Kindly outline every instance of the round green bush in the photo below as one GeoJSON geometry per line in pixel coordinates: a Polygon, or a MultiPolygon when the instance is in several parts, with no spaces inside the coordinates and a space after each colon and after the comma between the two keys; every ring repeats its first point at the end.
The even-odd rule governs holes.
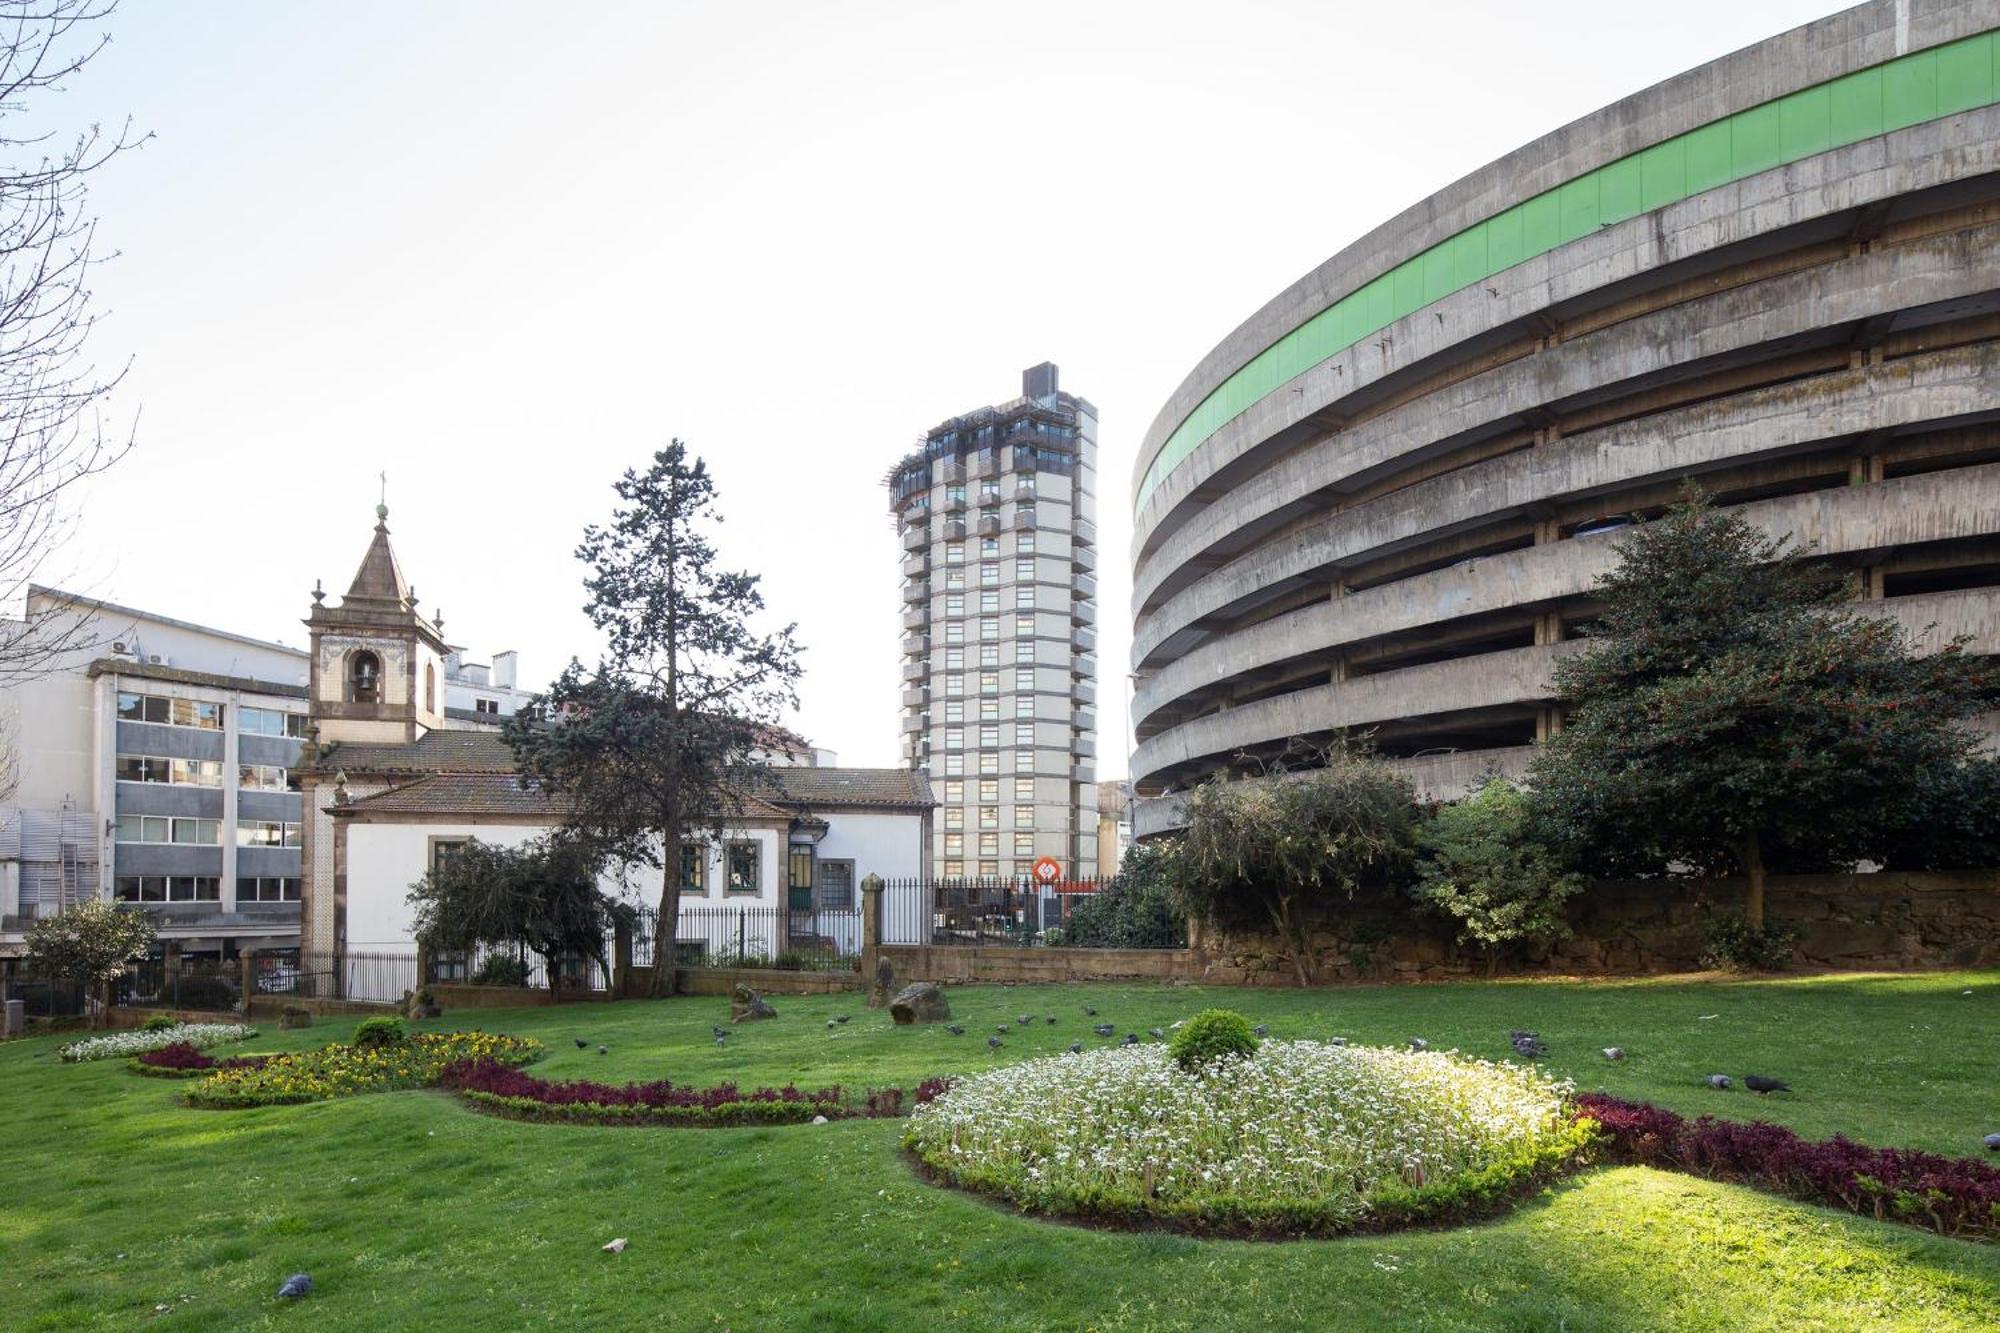
{"type": "Polygon", "coordinates": [[[155,1032],[168,1030],[178,1025],[177,1020],[167,1015],[157,1014],[148,1018],[142,1025],[142,1030],[148,1032],[155,1032]]]}
{"type": "Polygon", "coordinates": [[[1189,1019],[1176,1031],[1169,1044],[1169,1052],[1182,1069],[1193,1073],[1228,1057],[1248,1057],[1257,1051],[1259,1043],[1247,1018],[1237,1012],[1212,1008],[1189,1019]]]}
{"type": "Polygon", "coordinates": [[[507,954],[489,954],[480,964],[471,977],[472,984],[495,986],[522,987],[528,985],[529,967],[523,960],[507,954]]]}
{"type": "Polygon", "coordinates": [[[363,1048],[400,1045],[408,1038],[403,1019],[390,1017],[377,1017],[363,1020],[357,1027],[352,1044],[363,1048]]]}

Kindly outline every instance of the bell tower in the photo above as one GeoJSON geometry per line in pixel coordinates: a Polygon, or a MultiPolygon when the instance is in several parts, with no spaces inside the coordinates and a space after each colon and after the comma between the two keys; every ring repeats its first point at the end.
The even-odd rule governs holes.
{"type": "Polygon", "coordinates": [[[319,743],[406,744],[443,725],[443,662],[447,649],[439,624],[423,618],[396,559],[386,522],[387,503],[377,505],[373,537],[349,588],[337,606],[326,606],[321,588],[313,590],[314,607],[305,622],[310,634],[309,708],[319,743]]]}

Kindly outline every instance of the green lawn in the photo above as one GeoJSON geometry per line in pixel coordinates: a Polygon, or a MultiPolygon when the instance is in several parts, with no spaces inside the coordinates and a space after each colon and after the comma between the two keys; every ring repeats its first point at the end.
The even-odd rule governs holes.
{"type": "MultiPolygon", "coordinates": [[[[1099,1232],[1030,1220],[917,1182],[901,1162],[894,1121],[721,1131],[534,1126],[477,1116],[439,1093],[403,1093],[248,1112],[197,1112],[177,1105],[180,1084],[131,1076],[119,1062],[59,1066],[53,1038],[0,1045],[5,1197],[0,1203],[0,1324],[10,1329],[122,1328],[157,1319],[188,1328],[726,1328],[1293,1329],[1991,1328],[2000,1323],[2000,1248],[1950,1241],[1677,1175],[1623,1167],[1568,1180],[1501,1220],[1474,1228],[1322,1242],[1259,1244],[1099,1232]],[[304,1269],[319,1287],[301,1309],[272,1298],[279,1281],[304,1269]],[[631,1238],[623,1256],[598,1252],[613,1235],[631,1238]]],[[[747,1027],[721,1051],[707,1034],[727,1002],[707,999],[449,1015],[439,1022],[540,1036],[552,1050],[535,1071],[549,1077],[903,1085],[1091,1041],[1084,1003],[1127,1030],[1144,1030],[1218,1003],[1241,1009],[1282,1035],[1406,1040],[1503,1056],[1507,1027],[1537,1028],[1579,1087],[1873,1141],[1971,1156],[2000,1124],[2000,972],[1730,982],[1509,983],[1295,992],[1166,987],[974,988],[951,992],[968,1035],[894,1028],[854,997],[776,998],[780,1019],[747,1027]],[[1779,1074],[1799,1089],[1791,1098],[1708,1092],[1697,1079],[1710,1072],[1779,1074]],[[1057,1013],[991,1054],[983,1042],[995,1022],[1057,1013]],[[1614,1043],[1630,1053],[1620,1066],[1596,1054],[1614,1043]]],[[[247,1043],[250,1051],[323,1044],[352,1028],[346,1019],[247,1043]]]]}

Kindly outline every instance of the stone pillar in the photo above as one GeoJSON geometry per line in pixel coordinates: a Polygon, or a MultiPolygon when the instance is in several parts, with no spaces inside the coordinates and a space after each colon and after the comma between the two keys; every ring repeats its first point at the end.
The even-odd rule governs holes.
{"type": "Polygon", "coordinates": [[[872,986],[880,960],[880,946],[882,942],[881,903],[885,883],[878,874],[871,873],[862,880],[861,965],[864,978],[872,986]]]}
{"type": "Polygon", "coordinates": [[[25,1034],[25,1005],[23,1001],[8,998],[4,1003],[4,1027],[0,1027],[0,1035],[15,1037],[25,1034]]]}
{"type": "Polygon", "coordinates": [[[239,949],[241,1007],[246,1016],[250,1011],[251,1001],[255,993],[255,949],[239,949]]]}
{"type": "MultiPolygon", "coordinates": [[[[178,981],[180,976],[181,946],[177,939],[163,940],[162,989],[169,997],[172,1007],[178,1008],[180,1004],[178,981]]],[[[106,1003],[110,999],[107,992],[106,1003]]]]}
{"type": "Polygon", "coordinates": [[[627,995],[632,971],[632,952],[633,946],[632,923],[628,918],[621,916],[614,921],[613,971],[611,981],[612,999],[622,999],[627,995]]]}

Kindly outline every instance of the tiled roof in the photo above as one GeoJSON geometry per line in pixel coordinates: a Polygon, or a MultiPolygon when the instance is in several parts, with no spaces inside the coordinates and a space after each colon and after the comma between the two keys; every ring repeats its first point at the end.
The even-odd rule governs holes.
{"type": "Polygon", "coordinates": [[[516,770],[514,755],[499,733],[451,728],[428,731],[412,744],[369,744],[345,742],[336,745],[316,763],[319,770],[344,770],[351,774],[452,773],[503,773],[511,776],[516,770]]]}
{"type": "Polygon", "coordinates": [[[937,805],[924,775],[910,770],[873,768],[818,767],[775,767],[769,770],[779,789],[770,798],[790,804],[819,808],[847,806],[881,806],[920,809],[937,805]]]}

